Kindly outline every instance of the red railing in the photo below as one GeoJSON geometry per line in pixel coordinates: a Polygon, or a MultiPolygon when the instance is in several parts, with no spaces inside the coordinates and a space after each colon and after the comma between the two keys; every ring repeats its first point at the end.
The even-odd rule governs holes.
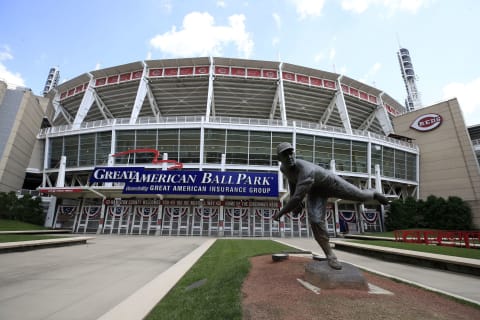
{"type": "Polygon", "coordinates": [[[398,241],[410,243],[420,243],[447,246],[458,246],[468,248],[480,248],[480,231],[462,231],[452,230],[454,231],[446,230],[394,230],[395,241],[398,241]]]}

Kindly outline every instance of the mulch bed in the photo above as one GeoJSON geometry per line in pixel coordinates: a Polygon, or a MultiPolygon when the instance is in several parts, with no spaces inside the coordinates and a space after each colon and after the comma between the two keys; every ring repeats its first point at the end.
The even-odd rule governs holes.
{"type": "Polygon", "coordinates": [[[280,262],[273,262],[271,255],[255,257],[251,259],[252,268],[242,287],[244,319],[283,319],[287,320],[310,319],[343,319],[347,320],[386,319],[397,319],[401,320],[410,319],[446,319],[464,320],[480,319],[480,309],[457,301],[439,294],[366,272],[364,274],[367,282],[394,293],[391,295],[380,295],[358,290],[336,289],[322,290],[318,295],[307,289],[298,282],[297,278],[304,280],[305,264],[311,261],[311,259],[291,255],[287,260],[280,262]]]}

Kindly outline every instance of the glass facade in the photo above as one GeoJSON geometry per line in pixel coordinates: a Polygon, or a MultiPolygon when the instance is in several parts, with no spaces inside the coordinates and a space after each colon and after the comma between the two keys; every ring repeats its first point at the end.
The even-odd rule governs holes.
{"type": "Polygon", "coordinates": [[[371,151],[371,171],[373,175],[376,163],[380,166],[380,171],[382,176],[399,179],[417,181],[417,162],[416,164],[417,156],[418,155],[380,145],[372,144],[371,151]]]}
{"type": "Polygon", "coordinates": [[[111,151],[111,131],[102,132],[78,135],[67,136],[50,139],[49,155],[48,160],[48,168],[58,168],[61,156],[66,154],[67,161],[66,163],[67,167],[76,167],[100,165],[106,165],[108,161],[108,156],[111,151]]]}
{"type": "MultiPolygon", "coordinates": [[[[217,129],[206,128],[204,132],[204,150],[202,163],[220,165],[222,154],[226,154],[226,165],[232,165],[277,167],[276,147],[281,141],[293,142],[295,136],[291,133],[249,130],[217,129]]],[[[200,164],[201,129],[180,129],[117,130],[115,136],[115,153],[136,149],[150,149],[143,152],[115,156],[115,164],[138,164],[151,163],[153,154],[151,150],[158,150],[161,158],[163,153],[168,153],[168,158],[187,164],[200,164]]],[[[368,142],[356,141],[296,133],[296,157],[329,168],[331,160],[335,160],[336,170],[343,173],[368,173],[368,142]]],[[[56,168],[63,154],[67,155],[67,167],[106,165],[111,151],[111,131],[50,138],[49,168],[56,168]]],[[[382,176],[396,179],[416,181],[417,174],[416,167],[417,158],[416,154],[372,143],[370,147],[371,158],[370,165],[371,174],[375,174],[375,165],[379,164],[382,176]]]]}

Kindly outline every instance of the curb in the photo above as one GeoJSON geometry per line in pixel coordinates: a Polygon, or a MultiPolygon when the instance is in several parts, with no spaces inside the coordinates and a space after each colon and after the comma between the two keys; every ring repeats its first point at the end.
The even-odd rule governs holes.
{"type": "Polygon", "coordinates": [[[82,236],[78,237],[72,237],[51,239],[39,240],[24,241],[10,242],[0,243],[0,254],[5,253],[17,252],[48,248],[64,246],[82,244],[86,244],[87,241],[95,239],[95,237],[89,237],[82,236]]]}
{"type": "Polygon", "coordinates": [[[432,268],[441,270],[445,270],[477,276],[480,276],[480,260],[458,257],[454,257],[446,255],[429,253],[422,253],[409,250],[400,249],[348,242],[348,241],[331,240],[330,242],[335,245],[335,249],[352,253],[360,254],[377,258],[388,261],[407,263],[413,265],[432,268]]]}
{"type": "Polygon", "coordinates": [[[213,244],[217,238],[207,240],[200,246],[158,276],[128,297],[115,307],[96,320],[122,320],[143,319],[161,300],[183,276],[213,244]]]}

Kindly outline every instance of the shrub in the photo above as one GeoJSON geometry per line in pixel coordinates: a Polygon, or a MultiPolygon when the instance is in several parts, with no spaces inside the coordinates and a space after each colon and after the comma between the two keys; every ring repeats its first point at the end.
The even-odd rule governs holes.
{"type": "Polygon", "coordinates": [[[8,193],[0,193],[0,218],[5,219],[12,220],[16,220],[26,222],[38,225],[43,225],[45,219],[45,215],[42,208],[41,203],[41,199],[38,197],[33,197],[30,195],[25,195],[19,198],[13,191],[8,193]]]}
{"type": "Polygon", "coordinates": [[[412,198],[408,198],[404,200],[395,200],[391,203],[388,215],[385,220],[385,225],[388,231],[403,229],[418,228],[423,228],[449,230],[470,230],[472,227],[472,214],[471,209],[468,204],[462,199],[458,197],[452,196],[447,199],[430,195],[425,201],[412,198]]]}

